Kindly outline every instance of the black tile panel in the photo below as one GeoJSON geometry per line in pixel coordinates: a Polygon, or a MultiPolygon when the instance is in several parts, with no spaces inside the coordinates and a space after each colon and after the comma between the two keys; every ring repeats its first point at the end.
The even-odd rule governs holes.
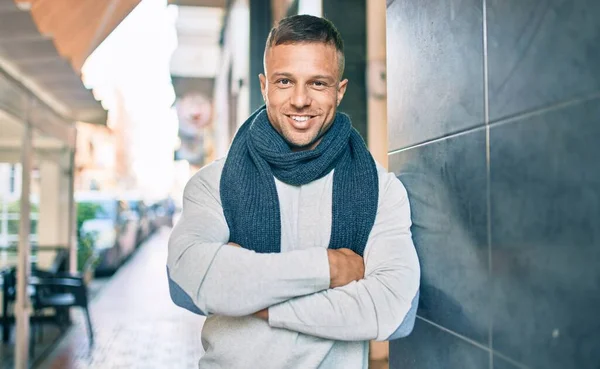
{"type": "Polygon", "coordinates": [[[340,111],[347,113],[351,117],[353,126],[357,129],[365,141],[368,141],[367,114],[366,73],[367,38],[366,31],[366,0],[354,0],[350,2],[346,0],[327,0],[323,2],[323,15],[334,23],[344,39],[345,61],[346,65],[344,75],[349,81],[346,93],[339,107],[340,111]]]}
{"type": "Polygon", "coordinates": [[[387,9],[387,53],[389,150],[391,151],[467,129],[484,123],[483,41],[482,0],[464,0],[460,1],[394,1],[387,9]]]}
{"type": "Polygon", "coordinates": [[[540,1],[518,0],[487,0],[487,19],[490,119],[494,120],[572,99],[577,96],[589,94],[600,90],[600,18],[600,0],[544,0],[540,1]]]}
{"type": "Polygon", "coordinates": [[[490,313],[489,250],[487,243],[487,221],[485,128],[413,148],[389,156],[389,168],[398,176],[407,189],[411,206],[413,239],[420,259],[422,273],[419,315],[488,346],[490,313]]]}
{"type": "Polygon", "coordinates": [[[418,318],[413,333],[408,337],[390,342],[390,369],[489,369],[489,352],[461,338],[440,329],[418,318]]]}
{"type": "Polygon", "coordinates": [[[514,122],[491,127],[490,137],[491,159],[491,198],[493,305],[493,345],[495,350],[532,368],[557,368],[598,369],[600,364],[600,147],[600,100],[593,100],[514,122]]]}
{"type": "Polygon", "coordinates": [[[365,64],[357,63],[350,64],[346,66],[345,77],[349,79],[349,84],[344,97],[338,108],[338,110],[349,115],[351,119],[353,127],[357,129],[366,142],[368,130],[367,123],[367,114],[366,103],[367,99],[365,85],[366,87],[365,74],[364,72],[365,64]]]}

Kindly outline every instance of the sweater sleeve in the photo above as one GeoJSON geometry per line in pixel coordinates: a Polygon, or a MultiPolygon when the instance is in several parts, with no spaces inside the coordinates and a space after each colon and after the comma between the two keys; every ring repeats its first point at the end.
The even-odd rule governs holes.
{"type": "Polygon", "coordinates": [[[365,278],[347,285],[292,299],[270,307],[269,312],[269,324],[273,327],[282,328],[306,334],[329,339],[350,341],[395,339],[409,334],[414,324],[418,295],[420,268],[410,232],[410,213],[406,190],[398,179],[391,174],[385,174],[379,178],[384,184],[380,188],[379,207],[374,226],[369,236],[364,256],[365,266],[365,278]]]}
{"type": "Polygon", "coordinates": [[[295,297],[314,293],[328,288],[330,280],[328,259],[326,248],[313,248],[285,253],[261,254],[248,250],[227,245],[229,238],[229,230],[221,206],[218,191],[219,180],[222,163],[205,167],[188,182],[184,191],[182,215],[172,231],[169,241],[167,272],[171,297],[175,304],[198,314],[216,314],[228,316],[245,316],[267,307],[295,297]]]}

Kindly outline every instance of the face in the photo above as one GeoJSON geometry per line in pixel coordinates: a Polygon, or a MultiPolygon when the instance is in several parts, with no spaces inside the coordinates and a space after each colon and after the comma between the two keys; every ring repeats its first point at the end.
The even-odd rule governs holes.
{"type": "Polygon", "coordinates": [[[265,75],[260,74],[261,90],[266,103],[268,117],[272,125],[288,143],[293,150],[303,150],[314,149],[333,122],[337,107],[340,103],[346,90],[347,80],[340,81],[337,51],[334,46],[322,43],[281,44],[270,48],[265,52],[265,75]]]}

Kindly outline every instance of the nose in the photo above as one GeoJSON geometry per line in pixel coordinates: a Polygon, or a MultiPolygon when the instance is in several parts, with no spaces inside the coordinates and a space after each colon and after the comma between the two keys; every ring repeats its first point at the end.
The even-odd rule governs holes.
{"type": "Polygon", "coordinates": [[[294,88],[293,94],[290,100],[290,104],[297,109],[301,109],[306,107],[311,104],[311,99],[305,86],[301,84],[297,84],[294,88]]]}

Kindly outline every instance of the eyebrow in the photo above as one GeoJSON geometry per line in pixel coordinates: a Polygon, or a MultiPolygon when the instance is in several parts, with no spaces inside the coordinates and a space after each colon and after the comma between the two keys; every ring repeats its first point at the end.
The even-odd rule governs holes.
{"type": "Polygon", "coordinates": [[[311,77],[314,79],[323,79],[333,81],[335,80],[335,78],[331,76],[323,75],[318,75],[311,77]]]}
{"type": "MultiPolygon", "coordinates": [[[[335,78],[331,76],[323,75],[314,75],[316,76],[311,76],[310,79],[324,79],[330,81],[335,81],[335,78]]],[[[277,72],[273,74],[273,77],[281,77],[292,78],[293,76],[292,74],[285,72],[277,72]]]]}

